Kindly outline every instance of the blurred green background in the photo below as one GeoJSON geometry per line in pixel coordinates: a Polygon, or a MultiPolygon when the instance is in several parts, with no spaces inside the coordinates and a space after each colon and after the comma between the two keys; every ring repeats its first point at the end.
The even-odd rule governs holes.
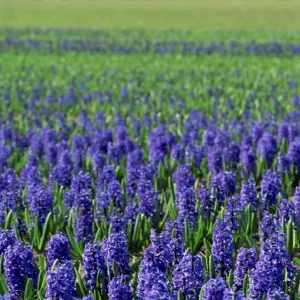
{"type": "Polygon", "coordinates": [[[158,29],[177,28],[206,29],[217,30],[221,29],[232,30],[281,29],[300,29],[300,0],[294,0],[218,0],[214,1],[202,0],[193,1],[165,0],[123,0],[119,1],[75,0],[1,0],[0,5],[0,26],[5,27],[73,27],[130,28],[149,28],[158,29]]]}

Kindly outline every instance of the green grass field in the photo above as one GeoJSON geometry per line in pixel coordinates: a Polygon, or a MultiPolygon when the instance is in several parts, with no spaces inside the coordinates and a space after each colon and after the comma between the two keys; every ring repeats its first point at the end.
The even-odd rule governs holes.
{"type": "Polygon", "coordinates": [[[283,1],[259,0],[253,1],[249,0],[183,1],[149,0],[143,1],[139,0],[133,1],[85,1],[75,0],[55,1],[1,0],[0,5],[0,27],[61,27],[126,28],[151,28],[155,29],[178,28],[205,29],[218,30],[222,29],[227,30],[290,29],[300,29],[300,1],[296,0],[283,1]]]}

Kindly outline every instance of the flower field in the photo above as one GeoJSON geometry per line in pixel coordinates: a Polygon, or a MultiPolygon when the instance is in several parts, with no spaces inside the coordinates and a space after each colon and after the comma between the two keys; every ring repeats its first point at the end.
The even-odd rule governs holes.
{"type": "Polygon", "coordinates": [[[297,32],[242,31],[209,33],[195,30],[101,29],[3,28],[0,34],[0,299],[31,299],[160,300],[299,299],[300,277],[300,36],[297,32]]]}

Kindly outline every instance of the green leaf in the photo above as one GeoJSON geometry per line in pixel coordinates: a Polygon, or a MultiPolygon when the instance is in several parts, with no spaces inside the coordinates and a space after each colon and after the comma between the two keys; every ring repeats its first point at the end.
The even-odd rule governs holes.
{"type": "Polygon", "coordinates": [[[294,257],[293,260],[294,261],[296,265],[300,266],[300,258],[294,257]]]}
{"type": "Polygon", "coordinates": [[[249,275],[247,275],[244,277],[243,284],[243,291],[246,297],[247,297],[248,293],[249,278],[249,275]]]}
{"type": "Polygon", "coordinates": [[[232,288],[233,280],[234,278],[233,269],[231,269],[227,277],[227,281],[229,288],[232,288]]]}
{"type": "Polygon", "coordinates": [[[209,270],[210,276],[211,278],[215,278],[216,274],[215,273],[215,269],[214,260],[211,254],[209,257],[209,270]]]}
{"type": "Polygon", "coordinates": [[[192,250],[195,255],[197,253],[200,246],[201,240],[202,239],[205,225],[200,221],[198,223],[198,229],[195,236],[194,241],[193,249],[192,250]]]}
{"type": "Polygon", "coordinates": [[[102,300],[102,298],[100,292],[98,290],[94,290],[93,295],[93,300],[102,300]]]}
{"type": "Polygon", "coordinates": [[[78,284],[80,288],[82,295],[85,296],[87,295],[88,291],[84,284],[84,283],[77,269],[75,268],[74,268],[76,276],[76,281],[78,284]]]}
{"type": "Polygon", "coordinates": [[[28,280],[27,278],[27,283],[26,283],[24,295],[24,300],[28,300],[30,298],[34,296],[34,286],[33,282],[31,278],[29,278],[28,280]]]}
{"type": "Polygon", "coordinates": [[[131,265],[131,272],[133,273],[137,271],[138,271],[141,261],[139,258],[138,260],[134,260],[132,264],[131,265]]]}
{"type": "Polygon", "coordinates": [[[42,235],[39,245],[39,250],[41,253],[44,249],[49,232],[49,228],[52,215],[51,211],[47,216],[44,226],[42,235]]]}
{"type": "Polygon", "coordinates": [[[101,239],[101,229],[99,228],[96,233],[94,238],[94,242],[100,241],[101,239]]]}
{"type": "Polygon", "coordinates": [[[199,298],[199,300],[202,300],[204,289],[204,285],[203,285],[200,291],[199,298]]]}
{"type": "Polygon", "coordinates": [[[31,244],[34,249],[38,250],[38,245],[40,236],[39,229],[38,220],[36,216],[34,219],[34,226],[33,231],[32,240],[31,244]]]}
{"type": "Polygon", "coordinates": [[[134,244],[138,241],[141,225],[141,214],[137,214],[139,215],[137,216],[134,228],[132,242],[133,240],[133,244],[134,244]]]}
{"type": "Polygon", "coordinates": [[[212,250],[212,246],[210,242],[209,242],[205,237],[203,241],[204,241],[205,248],[209,255],[210,255],[212,250]]]}
{"type": "Polygon", "coordinates": [[[132,220],[130,219],[127,226],[127,238],[130,240],[131,239],[133,227],[132,220]]]}
{"type": "Polygon", "coordinates": [[[6,283],[5,276],[2,274],[0,274],[0,291],[1,295],[3,295],[7,293],[8,289],[6,283]]]}
{"type": "Polygon", "coordinates": [[[294,235],[293,230],[293,223],[290,219],[287,225],[287,235],[286,246],[288,251],[291,258],[294,256],[294,251],[293,247],[294,243],[293,239],[294,235]]]}
{"type": "Polygon", "coordinates": [[[5,273],[3,271],[3,265],[4,257],[4,253],[1,253],[0,260],[0,274],[1,274],[5,273]]]}
{"type": "Polygon", "coordinates": [[[40,271],[38,277],[38,283],[37,287],[38,291],[42,291],[40,290],[45,289],[46,285],[46,272],[44,271],[40,271]]]}
{"type": "Polygon", "coordinates": [[[177,300],[183,300],[184,298],[182,292],[179,290],[177,293],[177,300]]]}
{"type": "Polygon", "coordinates": [[[74,236],[71,232],[69,228],[67,227],[66,229],[68,238],[73,249],[75,254],[76,254],[77,258],[79,258],[81,260],[83,255],[82,251],[79,246],[77,242],[75,241],[74,236]]]}
{"type": "Polygon", "coordinates": [[[115,277],[119,276],[120,274],[118,266],[115,260],[113,260],[112,263],[112,270],[115,277]]]}
{"type": "Polygon", "coordinates": [[[4,228],[6,229],[10,229],[13,221],[13,212],[10,210],[8,214],[6,215],[5,220],[5,224],[4,228]]]}
{"type": "Polygon", "coordinates": [[[42,255],[41,254],[37,257],[39,257],[39,269],[42,270],[46,270],[47,267],[46,258],[42,255]]]}
{"type": "Polygon", "coordinates": [[[32,224],[29,212],[27,206],[24,211],[24,215],[26,224],[28,228],[31,228],[32,226],[32,224]]]}
{"type": "Polygon", "coordinates": [[[56,259],[53,263],[51,267],[51,272],[55,272],[54,271],[56,267],[59,263],[59,259],[56,259]]]}
{"type": "Polygon", "coordinates": [[[189,237],[190,230],[188,222],[186,218],[185,217],[184,224],[184,243],[186,246],[187,247],[188,247],[189,237]]]}

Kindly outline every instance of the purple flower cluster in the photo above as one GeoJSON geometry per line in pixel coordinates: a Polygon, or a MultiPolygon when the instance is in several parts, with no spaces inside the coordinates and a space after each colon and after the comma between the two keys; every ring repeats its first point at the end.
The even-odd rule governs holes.
{"type": "Polygon", "coordinates": [[[234,284],[235,288],[239,290],[242,288],[244,279],[246,275],[251,275],[252,270],[255,268],[256,260],[256,256],[257,256],[256,252],[254,248],[246,249],[248,248],[240,248],[238,251],[235,267],[234,274],[234,284]]]}
{"type": "Polygon", "coordinates": [[[233,254],[235,250],[233,240],[233,234],[232,230],[225,220],[217,219],[216,224],[213,235],[212,255],[214,260],[216,272],[219,276],[224,276],[229,273],[233,266],[233,254]]]}
{"type": "Polygon", "coordinates": [[[279,235],[265,241],[262,246],[259,261],[256,263],[255,268],[252,272],[250,282],[250,295],[251,299],[262,299],[270,290],[277,289],[282,289],[284,280],[289,288],[292,283],[295,273],[295,268],[285,247],[285,236],[279,235]],[[284,275],[286,271],[287,275],[284,275]]]}
{"type": "Polygon", "coordinates": [[[52,299],[64,299],[69,300],[74,299],[76,294],[75,287],[75,274],[70,261],[66,261],[66,262],[60,265],[55,267],[54,270],[48,270],[47,275],[46,283],[47,281],[46,292],[46,297],[52,299]]]}
{"type": "Polygon", "coordinates": [[[101,246],[97,243],[89,243],[85,245],[83,257],[83,269],[85,273],[85,278],[87,286],[90,290],[94,290],[96,287],[98,274],[100,274],[102,280],[106,281],[107,279],[107,269],[103,255],[101,246]]]}
{"type": "Polygon", "coordinates": [[[181,291],[184,296],[188,299],[194,299],[198,295],[203,284],[205,279],[203,266],[202,261],[199,255],[194,256],[187,250],[180,261],[176,266],[173,272],[172,277],[173,288],[174,292],[181,291]]]}
{"type": "Polygon", "coordinates": [[[69,261],[71,259],[70,252],[70,245],[68,240],[64,235],[63,233],[59,232],[52,236],[51,237],[48,243],[47,258],[47,262],[48,268],[51,268],[56,259],[57,260],[61,263],[65,261],[69,261]]]}
{"type": "Polygon", "coordinates": [[[37,281],[37,272],[35,267],[33,254],[31,250],[29,245],[24,245],[20,242],[15,242],[15,243],[7,247],[4,253],[4,272],[9,293],[19,295],[24,291],[26,282],[25,281],[26,278],[31,278],[35,285],[37,281]]]}

